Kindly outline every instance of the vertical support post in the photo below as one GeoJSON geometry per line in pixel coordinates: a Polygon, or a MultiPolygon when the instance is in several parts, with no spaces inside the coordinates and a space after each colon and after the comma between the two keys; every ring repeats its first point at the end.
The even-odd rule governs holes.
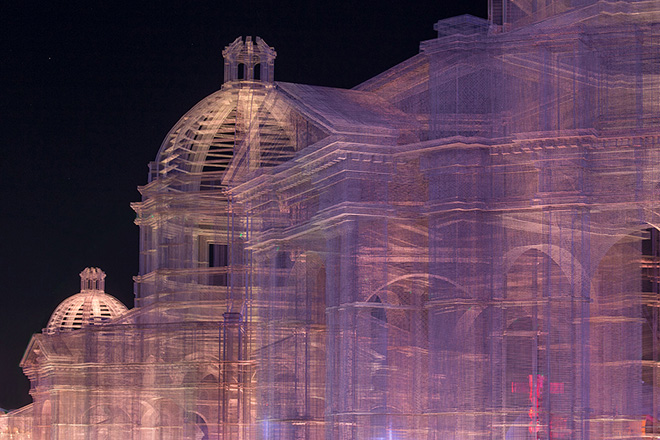
{"type": "Polygon", "coordinates": [[[223,439],[244,439],[242,427],[244,423],[244,388],[245,374],[244,370],[245,352],[243,348],[244,338],[244,324],[241,320],[241,313],[227,312],[223,314],[224,321],[221,325],[220,333],[222,352],[221,361],[221,373],[222,381],[221,385],[220,414],[221,430],[223,439]]]}

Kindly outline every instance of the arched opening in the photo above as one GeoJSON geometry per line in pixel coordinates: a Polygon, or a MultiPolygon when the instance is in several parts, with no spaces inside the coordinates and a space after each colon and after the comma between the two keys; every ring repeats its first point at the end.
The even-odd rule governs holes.
{"type": "Polygon", "coordinates": [[[658,386],[658,360],[660,360],[660,348],[658,343],[660,336],[660,319],[659,315],[660,299],[660,231],[654,227],[642,231],[641,262],[642,308],[642,315],[644,319],[644,324],[642,328],[642,377],[643,411],[646,416],[643,422],[645,434],[660,434],[660,423],[658,423],[658,409],[655,404],[658,400],[658,394],[656,390],[658,386]]]}
{"type": "Polygon", "coordinates": [[[205,419],[199,414],[195,412],[186,412],[184,420],[185,423],[184,438],[188,439],[201,440],[209,440],[209,428],[205,419]]]}
{"type": "MultiPolygon", "coordinates": [[[[370,390],[363,398],[365,406],[382,409],[397,407],[401,413],[413,413],[416,403],[425,400],[429,384],[426,379],[428,354],[427,315],[424,306],[428,299],[428,279],[419,277],[410,277],[388,284],[369,296],[360,306],[357,327],[357,346],[360,353],[357,376],[360,389],[370,390]]],[[[359,432],[358,436],[378,437],[388,438],[391,432],[393,420],[400,420],[401,426],[411,429],[410,420],[396,416],[389,412],[377,414],[371,410],[369,431],[359,432]]]]}
{"type": "Polygon", "coordinates": [[[100,440],[111,440],[121,438],[125,438],[130,434],[131,426],[131,420],[127,413],[122,409],[116,405],[111,405],[99,404],[91,407],[83,416],[83,423],[87,425],[86,430],[86,438],[100,440]]]}
{"type": "Polygon", "coordinates": [[[209,402],[213,403],[217,401],[218,397],[219,384],[218,383],[218,378],[212,374],[207,374],[202,380],[198,387],[199,391],[198,399],[200,403],[205,404],[209,402]]]}
{"type": "Polygon", "coordinates": [[[571,296],[572,286],[558,264],[546,254],[536,249],[529,249],[518,258],[506,275],[503,342],[504,386],[502,390],[505,410],[504,423],[504,438],[539,438],[572,439],[574,414],[579,410],[573,397],[576,359],[575,343],[578,320],[573,319],[577,305],[571,296]]]}
{"type": "Polygon", "coordinates": [[[245,79],[245,66],[243,63],[239,63],[237,66],[237,78],[238,80],[242,80],[245,79]]]}
{"type": "Polygon", "coordinates": [[[37,421],[37,438],[51,438],[51,427],[53,423],[51,409],[51,400],[45,400],[41,406],[40,417],[37,421]]]}
{"type": "Polygon", "coordinates": [[[183,433],[184,419],[184,415],[180,406],[170,399],[159,399],[150,404],[145,404],[145,410],[141,418],[141,428],[146,438],[154,438],[158,439],[163,438],[181,438],[183,433]]]}
{"type": "Polygon", "coordinates": [[[368,310],[370,318],[367,331],[363,334],[368,338],[364,342],[371,355],[371,360],[369,368],[372,372],[371,379],[371,385],[374,391],[378,393],[383,393],[387,391],[388,367],[388,336],[387,313],[384,305],[379,295],[374,295],[367,301],[370,306],[368,310]]]}
{"type": "Polygon", "coordinates": [[[258,392],[262,403],[258,409],[258,419],[264,420],[263,429],[269,433],[267,438],[311,438],[308,430],[319,429],[316,421],[322,420],[326,409],[322,404],[325,398],[326,359],[325,354],[327,334],[325,330],[325,266],[323,257],[313,252],[302,252],[294,247],[284,248],[277,247],[262,264],[269,269],[269,288],[264,295],[264,300],[269,302],[267,320],[270,324],[264,335],[264,349],[259,352],[260,360],[256,375],[261,386],[258,392]],[[309,421],[301,423],[300,418],[309,421]]]}
{"type": "Polygon", "coordinates": [[[253,79],[256,80],[261,80],[261,63],[259,63],[255,65],[253,69],[253,79]]]}
{"type": "Polygon", "coordinates": [[[595,279],[590,310],[591,365],[589,370],[591,379],[590,406],[595,416],[613,414],[605,423],[594,425],[590,433],[594,436],[644,431],[648,433],[659,433],[660,429],[657,422],[659,409],[657,404],[660,394],[657,389],[658,337],[659,276],[660,260],[660,232],[654,228],[645,228],[621,236],[617,242],[610,247],[599,263],[595,279]]]}

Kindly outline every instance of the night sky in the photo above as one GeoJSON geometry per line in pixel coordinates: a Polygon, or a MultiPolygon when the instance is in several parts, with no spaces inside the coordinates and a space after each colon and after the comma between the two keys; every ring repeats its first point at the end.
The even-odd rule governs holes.
{"type": "Polygon", "coordinates": [[[61,2],[6,0],[0,2],[0,229],[2,233],[0,248],[0,408],[13,409],[29,403],[28,384],[18,365],[32,334],[41,331],[58,303],[80,290],[79,273],[87,266],[98,266],[107,273],[106,290],[131,308],[133,304],[132,277],[138,273],[138,231],[129,202],[140,200],[137,186],[146,183],[148,161],[154,160],[162,139],[179,118],[196,103],[221,87],[222,81],[222,49],[240,35],[259,36],[276,49],[275,80],[349,88],[418,53],[420,41],[434,38],[433,24],[440,19],[467,13],[486,18],[487,0],[349,1],[257,1],[121,2],[117,1],[61,2]]]}

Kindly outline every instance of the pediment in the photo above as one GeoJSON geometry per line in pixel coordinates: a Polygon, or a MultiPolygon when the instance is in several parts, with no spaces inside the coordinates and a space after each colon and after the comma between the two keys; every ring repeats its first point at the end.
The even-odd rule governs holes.
{"type": "Polygon", "coordinates": [[[71,351],[63,338],[73,334],[71,333],[56,335],[46,335],[41,333],[33,335],[26,349],[20,364],[21,368],[25,368],[55,361],[60,362],[70,360],[72,356],[71,351]]]}
{"type": "Polygon", "coordinates": [[[31,338],[29,343],[21,360],[19,366],[24,369],[33,366],[39,365],[46,354],[39,334],[34,334],[31,338]]]}

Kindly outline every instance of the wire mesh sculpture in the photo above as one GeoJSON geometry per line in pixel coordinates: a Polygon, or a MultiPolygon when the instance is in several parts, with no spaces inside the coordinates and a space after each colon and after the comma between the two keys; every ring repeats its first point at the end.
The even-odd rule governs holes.
{"type": "Polygon", "coordinates": [[[108,322],[71,331],[48,331],[33,338],[21,365],[33,383],[33,406],[0,418],[6,429],[29,429],[33,438],[238,439],[651,439],[659,436],[658,353],[660,112],[660,6],[657,1],[571,1],[492,0],[489,21],[466,15],[437,22],[438,38],[421,43],[421,53],[349,91],[273,81],[274,50],[259,39],[236,40],[224,50],[226,84],[183,116],[164,140],[135,208],[141,241],[135,307],[108,322]]]}

